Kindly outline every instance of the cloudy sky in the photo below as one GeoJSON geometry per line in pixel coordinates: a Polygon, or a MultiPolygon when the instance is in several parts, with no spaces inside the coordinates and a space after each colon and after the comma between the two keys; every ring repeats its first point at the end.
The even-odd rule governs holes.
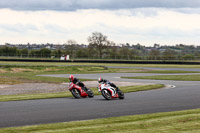
{"type": "Polygon", "coordinates": [[[200,45],[200,0],[0,0],[0,44],[11,43],[17,44],[18,43],[57,43],[61,44],[65,43],[70,39],[76,40],[79,43],[83,43],[87,44],[87,38],[94,32],[100,32],[107,36],[109,40],[113,41],[116,43],[126,43],[135,44],[139,43],[148,46],[157,43],[164,45],[186,44],[191,45],[191,44],[200,45]]]}

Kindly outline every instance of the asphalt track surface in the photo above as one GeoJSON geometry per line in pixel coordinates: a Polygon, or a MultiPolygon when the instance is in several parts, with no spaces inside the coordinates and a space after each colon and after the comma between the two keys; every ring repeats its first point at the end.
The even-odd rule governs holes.
{"type": "MultiPolygon", "coordinates": [[[[104,73],[99,74],[76,74],[75,76],[79,78],[87,78],[96,79],[101,76],[112,81],[127,81],[131,82],[152,83],[160,83],[165,84],[170,86],[162,89],[148,91],[144,91],[131,93],[125,93],[125,100],[113,100],[107,101],[100,95],[93,98],[76,99],[72,98],[64,98],[52,99],[36,100],[18,101],[4,102],[0,102],[0,128],[5,127],[19,126],[49,123],[63,122],[80,120],[84,120],[109,117],[129,115],[143,114],[174,111],[200,108],[200,81],[173,81],[157,80],[123,79],[119,78],[122,76],[141,76],[160,75],[162,74],[121,73],[104,73]]],[[[67,77],[70,75],[63,75],[44,75],[42,76],[63,77],[67,77]]],[[[199,69],[183,69],[185,70],[196,71],[200,71],[199,69]]],[[[162,68],[163,71],[166,68],[162,68]]]]}

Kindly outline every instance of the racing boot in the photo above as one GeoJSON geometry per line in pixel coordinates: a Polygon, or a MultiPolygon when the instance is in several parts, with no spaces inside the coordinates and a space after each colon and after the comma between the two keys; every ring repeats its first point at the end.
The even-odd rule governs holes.
{"type": "Polygon", "coordinates": [[[88,88],[84,85],[85,90],[88,91],[88,88]]]}
{"type": "Polygon", "coordinates": [[[116,88],[116,92],[120,91],[120,90],[117,86],[116,88]]]}
{"type": "Polygon", "coordinates": [[[86,93],[88,90],[84,85],[82,88],[86,93]]]}

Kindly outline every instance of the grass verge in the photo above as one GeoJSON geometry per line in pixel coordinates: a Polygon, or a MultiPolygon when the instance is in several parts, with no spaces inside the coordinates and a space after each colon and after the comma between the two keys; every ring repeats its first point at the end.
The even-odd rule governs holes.
{"type": "MultiPolygon", "coordinates": [[[[54,93],[47,93],[35,94],[31,94],[15,95],[1,95],[0,98],[0,102],[11,101],[29,100],[40,99],[44,99],[57,98],[61,98],[72,97],[72,96],[71,92],[67,91],[66,92],[54,93]]],[[[162,84],[156,84],[154,85],[147,85],[137,86],[133,86],[121,87],[120,89],[125,93],[131,92],[142,91],[157,89],[164,87],[164,85],[162,84]]],[[[96,88],[91,88],[93,91],[95,95],[100,95],[100,94],[97,90],[96,88]]]]}
{"type": "MultiPolygon", "coordinates": [[[[0,66],[0,78],[3,79],[8,79],[20,82],[37,82],[54,83],[58,83],[69,82],[68,78],[61,77],[59,78],[52,77],[38,76],[36,75],[49,74],[64,74],[89,73],[96,73],[105,72],[109,72],[111,71],[104,68],[105,67],[97,66],[56,66],[23,66],[11,65],[13,66],[7,65],[2,65],[4,66],[0,66]]],[[[82,79],[82,81],[90,81],[92,80],[86,79],[82,79]]],[[[0,84],[5,84],[7,83],[2,81],[0,84]]],[[[115,70],[111,70],[114,72],[115,72],[115,70]]]]}
{"type": "MultiPolygon", "coordinates": [[[[117,73],[115,72],[123,73],[121,72],[128,73],[126,72],[131,73],[191,73],[193,72],[185,71],[173,71],[148,70],[137,69],[123,68],[109,68],[101,66],[93,66],[95,65],[87,66],[58,66],[47,64],[46,65],[46,66],[39,64],[41,65],[35,65],[37,64],[32,65],[24,64],[19,65],[14,64],[10,65],[7,65],[3,64],[5,65],[0,65],[0,78],[8,79],[12,80],[9,82],[8,80],[6,81],[4,80],[0,81],[0,84],[7,84],[5,83],[14,84],[20,82],[40,82],[53,83],[57,83],[68,82],[68,78],[61,78],[63,77],[58,78],[52,77],[38,76],[36,75],[49,74],[73,74],[98,73],[117,73]],[[15,81],[17,82],[12,82],[15,81]]],[[[86,79],[82,81],[91,81],[88,79],[86,79]]]]}
{"type": "Polygon", "coordinates": [[[0,84],[12,85],[22,83],[19,81],[6,78],[0,78],[0,84]]]}
{"type": "Polygon", "coordinates": [[[159,75],[155,76],[144,76],[130,77],[121,77],[121,78],[136,79],[143,79],[158,80],[170,80],[185,81],[200,81],[200,75],[159,75]]]}
{"type": "Polygon", "coordinates": [[[155,132],[174,133],[186,132],[195,133],[200,132],[200,109],[196,109],[194,110],[178,111],[174,112],[160,113],[153,114],[139,115],[125,116],[119,117],[115,117],[99,119],[82,121],[66,122],[62,123],[50,124],[45,124],[30,126],[18,127],[4,128],[0,129],[0,133],[5,133],[19,132],[21,133],[34,132],[40,133],[47,132],[72,133],[78,133],[76,132],[87,133],[103,133],[101,132],[108,133],[114,132],[123,133],[136,133],[134,132],[141,133],[155,133],[155,132]]]}
{"type": "Polygon", "coordinates": [[[133,67],[149,67],[166,68],[200,68],[200,65],[184,65],[168,64],[147,64],[149,65],[145,64],[127,64],[111,63],[71,63],[67,62],[65,63],[53,62],[55,63],[47,62],[18,62],[0,61],[0,64],[3,65],[23,65],[36,66],[40,65],[41,66],[53,66],[64,65],[62,66],[67,65],[75,65],[82,66],[86,65],[91,66],[116,66],[133,67]]]}
{"type": "Polygon", "coordinates": [[[189,71],[175,70],[144,70],[140,72],[136,72],[139,73],[154,73],[167,74],[180,73],[200,73],[199,71],[189,71]]]}

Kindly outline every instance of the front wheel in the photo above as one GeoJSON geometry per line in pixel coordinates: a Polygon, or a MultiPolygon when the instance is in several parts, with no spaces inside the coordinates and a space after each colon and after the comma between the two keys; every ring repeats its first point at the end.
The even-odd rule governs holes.
{"type": "Polygon", "coordinates": [[[79,99],[80,98],[81,98],[80,92],[76,89],[72,89],[71,92],[74,97],[79,99]]]}
{"type": "Polygon", "coordinates": [[[112,98],[112,97],[109,91],[105,89],[104,88],[101,92],[103,97],[107,100],[111,100],[112,98]]]}
{"type": "Polygon", "coordinates": [[[92,90],[88,88],[87,93],[89,98],[93,98],[94,96],[94,94],[92,90]]]}
{"type": "Polygon", "coordinates": [[[118,91],[119,99],[124,99],[125,97],[124,93],[122,91],[118,91]]]}

